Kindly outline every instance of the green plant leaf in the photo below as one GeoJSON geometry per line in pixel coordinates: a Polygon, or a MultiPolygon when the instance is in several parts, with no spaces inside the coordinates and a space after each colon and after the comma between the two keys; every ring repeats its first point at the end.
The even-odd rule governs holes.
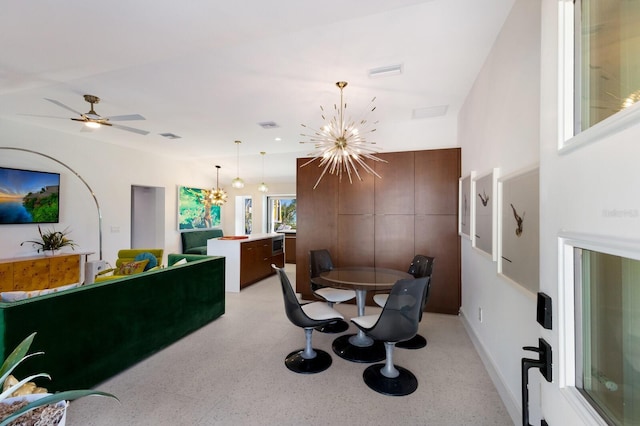
{"type": "MultiPolygon", "coordinates": [[[[36,333],[34,332],[22,341],[12,352],[6,359],[0,368],[0,376],[4,376],[7,372],[11,370],[22,361],[25,357],[32,343],[36,333]]],[[[0,379],[4,382],[5,376],[0,379]]]]}
{"type": "Polygon", "coordinates": [[[41,406],[52,404],[62,401],[68,401],[91,395],[110,397],[119,401],[118,398],[111,394],[106,392],[91,390],[72,390],[70,391],[65,391],[45,396],[30,403],[24,407],[5,418],[0,422],[0,426],[6,426],[11,422],[22,415],[32,410],[41,406]]]}

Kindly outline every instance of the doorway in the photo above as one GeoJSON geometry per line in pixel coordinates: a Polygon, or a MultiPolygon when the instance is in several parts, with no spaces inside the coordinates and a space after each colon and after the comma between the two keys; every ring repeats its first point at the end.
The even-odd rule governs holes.
{"type": "Polygon", "coordinates": [[[131,190],[131,248],[163,248],[165,245],[165,234],[164,230],[165,216],[165,187],[160,187],[138,186],[132,185],[131,190]]]}

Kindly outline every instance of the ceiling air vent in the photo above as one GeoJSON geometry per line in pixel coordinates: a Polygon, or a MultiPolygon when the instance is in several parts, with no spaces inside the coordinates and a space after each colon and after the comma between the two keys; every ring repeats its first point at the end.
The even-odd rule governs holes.
{"type": "Polygon", "coordinates": [[[448,105],[442,105],[438,106],[413,109],[412,118],[415,119],[432,118],[446,115],[448,109],[448,105]]]}
{"type": "Polygon", "coordinates": [[[268,121],[264,122],[261,122],[257,124],[264,129],[270,129],[279,128],[280,126],[276,123],[273,121],[268,121]]]}
{"type": "Polygon", "coordinates": [[[179,139],[182,137],[175,134],[168,132],[164,133],[160,133],[160,135],[166,138],[171,139],[179,139]]]}

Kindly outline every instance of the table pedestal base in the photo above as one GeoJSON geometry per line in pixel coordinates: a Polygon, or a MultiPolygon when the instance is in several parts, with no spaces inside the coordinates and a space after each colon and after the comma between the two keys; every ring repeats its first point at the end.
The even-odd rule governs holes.
{"type": "Polygon", "coordinates": [[[335,339],[332,345],[333,350],[335,354],[344,359],[355,362],[366,363],[378,362],[384,360],[386,357],[384,342],[373,341],[369,346],[360,346],[351,343],[352,338],[357,338],[358,334],[346,334],[335,339]]]}

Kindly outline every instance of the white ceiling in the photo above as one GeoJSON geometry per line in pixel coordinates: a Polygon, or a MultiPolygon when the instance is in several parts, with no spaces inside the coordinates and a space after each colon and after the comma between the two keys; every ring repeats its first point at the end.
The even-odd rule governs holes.
{"type": "Polygon", "coordinates": [[[369,118],[379,121],[375,138],[381,152],[443,147],[442,134],[453,128],[457,114],[515,0],[333,0],[315,1],[287,0],[183,1],[111,0],[107,2],[31,0],[4,2],[0,16],[0,117],[106,142],[197,161],[207,167],[222,164],[221,182],[236,175],[236,140],[240,140],[240,175],[249,182],[262,179],[261,151],[265,151],[265,181],[283,181],[295,176],[295,157],[308,156],[314,146],[301,144],[302,123],[318,128],[322,123],[319,105],[329,108],[340,101],[335,81],[349,81],[344,98],[354,119],[360,119],[373,96],[377,108],[369,118]],[[82,95],[91,93],[102,99],[94,108],[102,116],[141,114],[145,121],[128,121],[121,124],[151,132],[145,136],[110,127],[80,134],[82,124],[68,119],[75,115],[44,98],[54,99],[82,113],[90,110],[82,95]],[[402,63],[404,73],[394,77],[368,78],[369,69],[402,63]],[[412,119],[413,109],[448,105],[445,117],[412,119]],[[270,120],[280,127],[266,130],[257,124],[270,120]],[[182,137],[172,141],[158,135],[167,131],[182,137]]]}

